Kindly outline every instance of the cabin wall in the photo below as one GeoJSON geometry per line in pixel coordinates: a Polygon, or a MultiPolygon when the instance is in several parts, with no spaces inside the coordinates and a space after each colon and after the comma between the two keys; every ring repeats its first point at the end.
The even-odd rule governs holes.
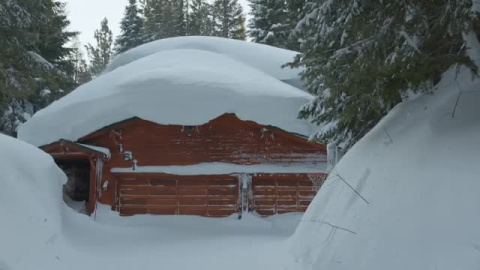
{"type": "Polygon", "coordinates": [[[109,162],[114,167],[132,167],[132,161],[125,161],[123,154],[128,151],[132,153],[132,160],[136,159],[139,166],[182,165],[188,165],[213,162],[223,162],[239,164],[284,163],[298,162],[315,164],[326,162],[326,151],[322,145],[310,143],[289,133],[274,128],[270,128],[247,121],[241,121],[233,115],[225,115],[201,126],[190,127],[175,125],[159,125],[151,122],[138,119],[130,121],[123,127],[115,127],[111,129],[122,133],[121,136],[116,136],[111,132],[105,132],[101,136],[81,142],[108,148],[112,151],[112,156],[109,162]]]}
{"type": "Polygon", "coordinates": [[[92,136],[86,137],[81,143],[100,146],[111,150],[111,158],[104,165],[99,202],[114,206],[118,204],[118,177],[110,172],[111,168],[131,168],[136,160],[137,166],[152,166],[189,165],[201,163],[220,162],[242,164],[283,163],[326,164],[326,148],[322,145],[308,142],[304,139],[274,127],[266,127],[250,121],[242,121],[232,114],[226,114],[206,124],[200,126],[188,127],[176,125],[162,125],[139,119],[135,119],[112,127],[92,136]],[[125,154],[131,152],[131,159],[125,160],[125,154]]]}

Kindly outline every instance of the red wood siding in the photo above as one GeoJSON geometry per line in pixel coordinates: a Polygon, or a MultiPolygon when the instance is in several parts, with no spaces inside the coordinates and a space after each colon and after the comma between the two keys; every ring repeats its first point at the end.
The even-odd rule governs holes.
{"type": "MultiPolygon", "coordinates": [[[[135,119],[110,129],[122,132],[121,141],[123,151],[131,151],[139,166],[174,165],[188,165],[209,162],[224,162],[240,164],[278,163],[287,162],[297,162],[322,163],[326,161],[326,151],[323,145],[308,142],[304,139],[284,131],[259,125],[253,122],[240,120],[231,114],[226,114],[206,124],[192,128],[176,125],[162,125],[139,119],[135,119]]],[[[132,167],[132,162],[124,161],[123,156],[110,131],[104,130],[94,138],[90,135],[81,142],[108,148],[112,151],[112,156],[109,162],[110,167],[132,167]]]]}
{"type": "MultiPolygon", "coordinates": [[[[99,146],[110,149],[112,157],[104,164],[102,178],[99,183],[92,183],[91,187],[102,187],[101,191],[90,196],[101,203],[110,205],[120,211],[121,215],[144,214],[190,214],[208,216],[225,216],[239,212],[238,194],[239,190],[238,177],[228,175],[176,176],[161,174],[136,173],[132,174],[111,174],[111,168],[132,168],[134,159],[141,166],[191,165],[200,163],[221,162],[244,165],[257,164],[305,163],[322,165],[326,163],[326,149],[324,145],[310,142],[303,138],[274,127],[263,126],[251,121],[242,121],[233,114],[226,114],[203,125],[192,127],[176,125],[162,125],[136,118],[112,125],[80,139],[80,143],[99,146]],[[123,156],[127,151],[132,153],[132,160],[125,160],[123,156]],[[213,194],[224,191],[229,194],[213,194]],[[223,181],[228,184],[217,184],[223,181]]],[[[253,209],[263,215],[305,210],[312,196],[312,186],[305,183],[307,176],[289,175],[258,175],[253,177],[253,209]],[[272,187],[275,194],[270,194],[272,187]]]]}
{"type": "Polygon", "coordinates": [[[316,194],[316,192],[312,182],[306,174],[257,174],[252,177],[253,202],[251,207],[258,213],[263,216],[266,216],[291,212],[304,212],[311,202],[316,194]]]}
{"type": "Polygon", "coordinates": [[[210,217],[219,217],[228,216],[238,212],[239,210],[238,200],[239,196],[239,182],[237,178],[229,175],[189,176],[182,176],[162,174],[149,174],[151,175],[137,174],[125,175],[117,175],[118,180],[118,197],[117,208],[121,215],[148,214],[181,215],[198,215],[210,217]]]}

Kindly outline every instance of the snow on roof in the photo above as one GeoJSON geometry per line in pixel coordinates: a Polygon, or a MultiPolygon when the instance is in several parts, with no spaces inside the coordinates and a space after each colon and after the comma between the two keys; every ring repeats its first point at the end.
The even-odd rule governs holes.
{"type": "Polygon", "coordinates": [[[112,157],[111,156],[111,153],[109,149],[107,148],[95,146],[90,145],[86,144],[82,144],[78,143],[78,145],[79,145],[86,148],[90,149],[103,154],[108,158],[112,157]]]}
{"type": "Polygon", "coordinates": [[[224,55],[249,66],[257,69],[279,80],[288,80],[292,81],[299,78],[300,69],[282,68],[283,65],[292,61],[298,52],[278,48],[251,42],[215,37],[189,36],[187,37],[179,37],[163,39],[149,43],[143,45],[128,51],[116,57],[107,68],[108,72],[142,58],[160,52],[175,49],[190,49],[216,53],[224,55]]]}
{"type": "Polygon", "coordinates": [[[233,113],[242,120],[250,120],[261,124],[277,126],[287,131],[307,135],[311,134],[315,127],[307,121],[297,119],[299,108],[313,98],[310,94],[280,81],[258,70],[222,54],[208,51],[187,49],[175,49],[157,52],[117,68],[76,89],[76,90],[37,113],[19,129],[19,138],[37,146],[44,145],[62,139],[74,141],[103,127],[135,116],[143,119],[161,124],[194,125],[201,125],[226,113],[233,113]]]}
{"type": "Polygon", "coordinates": [[[178,175],[214,175],[221,174],[244,173],[317,173],[326,171],[326,167],[325,163],[316,165],[312,164],[272,164],[250,165],[242,165],[227,163],[214,162],[212,163],[204,163],[192,165],[180,166],[175,165],[173,166],[137,166],[134,171],[133,168],[113,168],[111,171],[115,173],[162,173],[178,175]]]}

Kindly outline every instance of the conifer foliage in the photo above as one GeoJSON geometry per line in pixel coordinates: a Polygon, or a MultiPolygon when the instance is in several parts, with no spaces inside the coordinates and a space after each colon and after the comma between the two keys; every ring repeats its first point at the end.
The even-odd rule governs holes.
{"type": "Polygon", "coordinates": [[[194,36],[213,36],[215,33],[213,14],[212,7],[204,0],[192,0],[190,6],[188,17],[188,27],[187,34],[194,36]]]}
{"type": "Polygon", "coordinates": [[[50,0],[10,0],[0,2],[0,132],[15,136],[18,126],[29,118],[34,113],[56,99],[72,90],[76,85],[72,75],[74,66],[68,59],[73,50],[65,44],[78,33],[65,30],[70,23],[65,15],[63,3],[50,0]]]}
{"type": "Polygon", "coordinates": [[[216,36],[235,39],[245,40],[246,36],[245,19],[242,6],[238,2],[238,0],[215,0],[212,7],[213,11],[213,15],[215,23],[215,32],[216,36]]]}
{"type": "Polygon", "coordinates": [[[115,42],[115,55],[129,50],[143,44],[142,33],[143,23],[143,19],[137,4],[137,0],[129,0],[129,5],[127,6],[120,26],[121,30],[121,34],[117,38],[115,42]]]}
{"type": "Polygon", "coordinates": [[[398,0],[386,1],[352,0],[346,1],[314,0],[308,2],[305,7],[305,15],[295,31],[295,36],[301,41],[301,55],[293,62],[293,66],[304,67],[303,77],[310,92],[316,96],[315,100],[302,108],[300,116],[304,118],[313,118],[315,123],[328,127],[316,135],[319,140],[338,142],[349,146],[364,135],[385,115],[411,92],[427,91],[438,82],[444,72],[453,65],[466,65],[476,72],[476,67],[466,53],[466,48],[463,36],[473,30],[477,22],[478,15],[472,8],[472,0],[456,0],[408,1],[398,0]]]}
{"type": "Polygon", "coordinates": [[[304,0],[249,0],[250,4],[251,12],[250,11],[251,18],[248,25],[249,27],[248,34],[252,39],[253,42],[266,44],[277,47],[298,50],[298,43],[291,35],[301,17],[300,15],[303,10],[304,0]]]}
{"type": "Polygon", "coordinates": [[[106,18],[102,20],[100,29],[95,31],[94,35],[96,42],[96,46],[89,44],[86,47],[90,61],[90,72],[93,78],[100,75],[105,69],[109,62],[112,56],[113,52],[112,44],[113,42],[112,32],[108,25],[108,21],[106,18]]]}
{"type": "Polygon", "coordinates": [[[146,0],[144,7],[144,19],[145,19],[143,32],[144,40],[148,42],[160,39],[179,36],[185,36],[187,27],[187,16],[186,12],[187,8],[187,1],[183,0],[146,0]]]}
{"type": "Polygon", "coordinates": [[[285,1],[273,0],[250,0],[251,13],[252,17],[249,23],[249,29],[248,33],[253,42],[261,43],[273,46],[285,48],[286,47],[288,38],[292,29],[290,29],[286,19],[288,14],[288,12],[285,1]]]}

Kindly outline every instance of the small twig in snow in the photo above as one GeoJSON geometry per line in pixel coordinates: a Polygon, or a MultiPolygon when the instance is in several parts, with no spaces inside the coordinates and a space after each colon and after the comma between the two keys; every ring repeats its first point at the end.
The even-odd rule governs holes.
{"type": "MultiPolygon", "coordinates": [[[[321,220],[301,220],[304,222],[315,222],[324,224],[328,225],[333,228],[336,229],[342,230],[353,234],[357,234],[357,233],[351,230],[341,227],[337,226],[325,221],[321,220]]],[[[331,235],[332,231],[329,233],[329,237],[331,235]]]]}
{"type": "Polygon", "coordinates": [[[336,168],[334,169],[336,173],[335,173],[337,177],[341,180],[351,189],[364,201],[368,204],[370,203],[352,186],[342,177],[341,176],[338,172],[336,168]]]}
{"type": "Polygon", "coordinates": [[[386,128],[384,127],[383,126],[384,131],[390,140],[393,145],[394,142],[391,137],[386,128]]]}
{"type": "Polygon", "coordinates": [[[456,110],[459,103],[460,98],[463,93],[463,92],[457,80],[455,80],[456,83],[459,90],[459,93],[457,97],[453,112],[452,113],[452,118],[456,117],[455,116],[456,110]]]}

